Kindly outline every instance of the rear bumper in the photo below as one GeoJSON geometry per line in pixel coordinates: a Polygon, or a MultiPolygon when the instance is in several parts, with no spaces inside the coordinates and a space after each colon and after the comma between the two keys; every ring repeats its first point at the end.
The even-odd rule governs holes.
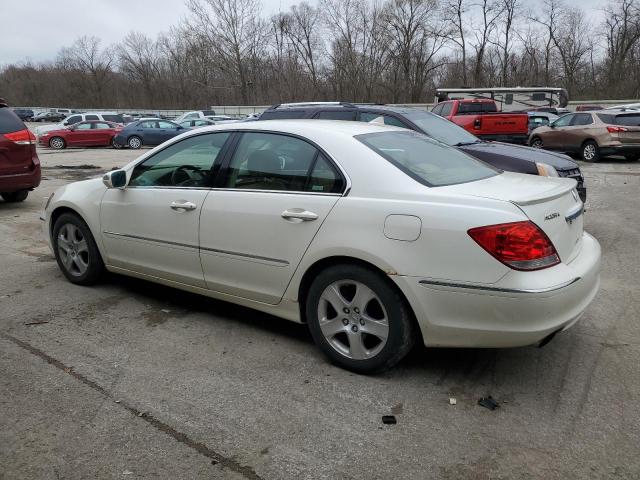
{"type": "Polygon", "coordinates": [[[38,187],[41,181],[41,170],[39,165],[35,165],[33,169],[26,173],[11,175],[6,175],[0,176],[0,192],[4,192],[8,193],[23,190],[29,190],[38,187]]]}
{"type": "Polygon", "coordinates": [[[640,155],[640,144],[631,144],[625,145],[624,143],[619,145],[604,145],[599,148],[601,155],[640,155]]]}
{"type": "Polygon", "coordinates": [[[508,143],[524,145],[528,145],[528,141],[529,135],[527,134],[477,134],[478,137],[484,140],[491,141],[496,141],[508,143]]]}
{"type": "Polygon", "coordinates": [[[517,272],[511,281],[508,273],[498,284],[488,285],[466,284],[428,278],[410,277],[392,277],[405,294],[413,308],[421,328],[425,345],[449,347],[513,347],[537,344],[554,332],[567,329],[576,322],[596,295],[599,285],[600,246],[593,237],[584,233],[581,251],[575,259],[568,264],[536,272],[517,272]],[[534,275],[535,282],[528,286],[523,284],[524,275],[534,275]]]}

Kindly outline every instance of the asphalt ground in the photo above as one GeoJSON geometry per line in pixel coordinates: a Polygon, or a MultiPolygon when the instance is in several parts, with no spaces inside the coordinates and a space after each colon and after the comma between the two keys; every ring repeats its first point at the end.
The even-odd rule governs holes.
{"type": "Polygon", "coordinates": [[[44,180],[23,204],[0,204],[0,479],[170,478],[307,479],[496,479],[640,478],[640,246],[640,163],[608,158],[597,165],[582,164],[588,187],[586,226],[603,247],[602,289],[579,323],[543,348],[491,349],[417,349],[395,369],[377,376],[359,376],[332,366],[313,344],[306,327],[240,307],[126,277],[109,275],[101,285],[87,289],[66,282],[41,237],[39,215],[43,200],[59,186],[124,165],[143,152],[105,149],[71,149],[59,152],[39,148],[44,180]],[[477,405],[478,398],[491,394],[501,405],[494,412],[477,405]],[[383,425],[382,415],[396,415],[396,425],[383,425]]]}

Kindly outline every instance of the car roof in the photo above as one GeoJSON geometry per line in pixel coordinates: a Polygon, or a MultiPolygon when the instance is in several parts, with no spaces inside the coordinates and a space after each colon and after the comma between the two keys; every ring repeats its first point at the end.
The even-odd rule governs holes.
{"type": "Polygon", "coordinates": [[[265,110],[270,112],[287,111],[337,111],[353,109],[356,110],[363,110],[398,113],[401,114],[406,114],[418,111],[423,112],[427,112],[427,108],[401,106],[382,104],[357,104],[341,102],[311,102],[307,103],[274,105],[265,110]]]}

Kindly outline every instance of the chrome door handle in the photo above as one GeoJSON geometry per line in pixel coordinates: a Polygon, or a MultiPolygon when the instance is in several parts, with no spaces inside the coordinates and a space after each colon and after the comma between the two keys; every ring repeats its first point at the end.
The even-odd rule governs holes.
{"type": "Polygon", "coordinates": [[[197,206],[194,203],[186,201],[175,201],[171,203],[170,208],[177,211],[188,211],[195,210],[197,206]]]}
{"type": "Polygon", "coordinates": [[[281,217],[288,220],[291,219],[296,219],[304,221],[312,221],[318,219],[318,215],[316,213],[301,209],[293,209],[289,210],[282,211],[281,217]]]}

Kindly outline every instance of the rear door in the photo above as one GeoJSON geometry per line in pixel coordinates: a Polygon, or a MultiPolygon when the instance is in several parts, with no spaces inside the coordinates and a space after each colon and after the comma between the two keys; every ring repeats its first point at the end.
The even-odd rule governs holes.
{"type": "Polygon", "coordinates": [[[0,176],[24,173],[32,167],[32,146],[28,141],[29,136],[25,125],[14,112],[7,108],[0,108],[0,176]],[[17,134],[15,132],[23,132],[23,135],[17,134]]]}
{"type": "Polygon", "coordinates": [[[565,148],[572,151],[578,151],[585,139],[595,137],[599,133],[595,130],[599,129],[594,123],[591,113],[575,113],[570,125],[564,129],[565,133],[565,148]]]}
{"type": "Polygon", "coordinates": [[[235,151],[224,167],[222,179],[206,199],[202,210],[200,226],[200,255],[207,287],[215,291],[272,304],[278,303],[302,257],[324,220],[340,197],[345,187],[345,180],[332,162],[312,144],[298,137],[274,133],[246,132],[241,135],[235,151]]]}
{"type": "Polygon", "coordinates": [[[95,145],[105,146],[111,144],[112,137],[115,135],[115,131],[113,127],[109,123],[103,122],[95,122],[93,125],[93,132],[95,136],[95,145]]]}
{"type": "Polygon", "coordinates": [[[90,146],[96,144],[96,135],[92,128],[92,122],[81,122],[76,124],[73,128],[66,136],[66,141],[69,146],[90,146]]]}

